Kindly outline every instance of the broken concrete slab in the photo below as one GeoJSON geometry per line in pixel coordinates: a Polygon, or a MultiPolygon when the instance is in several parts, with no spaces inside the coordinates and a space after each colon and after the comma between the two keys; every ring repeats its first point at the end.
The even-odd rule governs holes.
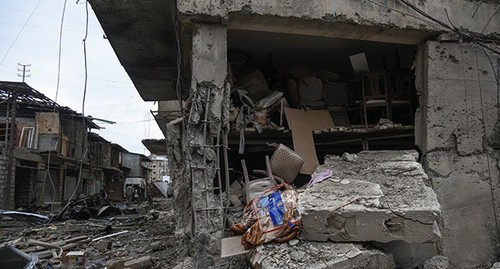
{"type": "Polygon", "coordinates": [[[287,244],[267,244],[260,248],[253,250],[249,256],[252,268],[262,269],[283,268],[313,268],[317,269],[338,268],[396,268],[391,254],[386,254],[381,251],[362,248],[361,246],[350,243],[328,243],[302,241],[302,240],[293,245],[287,244]]]}
{"type": "Polygon", "coordinates": [[[124,267],[126,268],[135,269],[139,269],[148,268],[153,265],[153,263],[150,256],[145,256],[137,259],[131,260],[124,263],[124,267]]]}
{"type": "Polygon", "coordinates": [[[306,213],[303,217],[304,238],[313,241],[325,241],[348,242],[373,241],[385,243],[397,240],[404,241],[408,243],[425,243],[438,241],[441,235],[437,223],[440,216],[440,206],[433,190],[423,183],[428,178],[420,164],[416,162],[418,155],[415,151],[375,151],[359,153],[354,161],[346,161],[338,157],[330,157],[325,160],[325,165],[320,166],[317,171],[324,169],[332,169],[332,175],[330,179],[317,184],[299,194],[299,201],[306,213]]]}
{"type": "Polygon", "coordinates": [[[249,250],[245,250],[245,249],[241,242],[242,236],[232,236],[234,237],[224,238],[221,241],[221,258],[244,254],[249,252],[249,250]]]}
{"type": "Polygon", "coordinates": [[[425,261],[423,265],[423,269],[446,269],[450,266],[449,261],[447,257],[441,255],[437,255],[425,261]]]}

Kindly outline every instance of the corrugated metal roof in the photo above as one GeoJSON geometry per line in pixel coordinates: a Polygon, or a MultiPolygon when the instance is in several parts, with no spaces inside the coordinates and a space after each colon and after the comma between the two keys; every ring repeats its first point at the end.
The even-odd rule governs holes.
{"type": "MultiPolygon", "coordinates": [[[[28,109],[34,111],[55,111],[65,115],[80,117],[82,117],[82,114],[78,113],[70,108],[61,106],[51,99],[46,96],[40,92],[31,87],[27,84],[23,82],[16,82],[0,81],[0,104],[6,102],[10,98],[14,92],[17,93],[17,97],[16,102],[18,106],[22,109],[28,109]]],[[[88,128],[97,129],[101,128],[91,120],[86,118],[87,126],[88,128]]]]}

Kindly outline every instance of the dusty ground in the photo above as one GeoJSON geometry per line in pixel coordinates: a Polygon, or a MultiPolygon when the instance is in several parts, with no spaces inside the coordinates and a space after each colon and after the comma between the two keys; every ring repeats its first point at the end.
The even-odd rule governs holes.
{"type": "Polygon", "coordinates": [[[147,268],[171,268],[181,262],[187,254],[187,243],[174,235],[175,225],[171,199],[158,199],[151,206],[146,203],[134,205],[138,210],[140,214],[126,215],[101,219],[79,220],[69,220],[42,225],[33,225],[25,222],[9,220],[0,220],[0,243],[13,245],[28,253],[38,253],[39,259],[38,268],[46,268],[49,263],[56,268],[60,267],[62,263],[60,259],[54,258],[50,251],[35,248],[28,240],[37,240],[52,244],[69,245],[63,241],[74,238],[85,238],[76,242],[72,248],[70,243],[69,251],[85,251],[87,254],[84,268],[104,268],[110,260],[122,259],[126,261],[149,256],[152,264],[147,268]],[[129,231],[123,234],[93,242],[93,239],[122,231],[129,231]]]}

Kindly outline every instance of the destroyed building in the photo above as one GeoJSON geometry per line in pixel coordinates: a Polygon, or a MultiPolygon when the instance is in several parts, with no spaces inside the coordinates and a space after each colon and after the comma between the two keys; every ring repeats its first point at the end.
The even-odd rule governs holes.
{"type": "Polygon", "coordinates": [[[113,200],[122,200],[124,181],[132,167],[142,167],[143,158],[139,158],[134,163],[134,158],[125,165],[122,160],[126,154],[133,154],[117,144],[113,144],[90,130],[100,128],[92,120],[83,116],[67,107],[61,106],[25,83],[15,82],[0,82],[0,110],[2,115],[0,119],[0,136],[2,148],[2,152],[0,156],[2,164],[2,186],[0,190],[0,195],[2,199],[3,209],[21,208],[34,210],[39,207],[48,207],[58,211],[63,202],[69,199],[73,194],[92,195],[105,191],[113,200]],[[10,165],[12,173],[7,172],[10,165]]]}
{"type": "MultiPolygon", "coordinates": [[[[493,262],[499,255],[499,156],[499,47],[500,17],[497,12],[499,4],[494,1],[428,1],[406,0],[382,1],[202,1],[194,0],[126,2],[91,0],[91,4],[117,56],[145,101],[159,101],[155,117],[166,138],[171,175],[174,185],[174,201],[178,215],[177,229],[195,242],[191,252],[199,266],[210,265],[218,255],[229,201],[221,196],[240,175],[242,158],[248,163],[249,170],[265,168],[264,157],[273,153],[267,142],[279,143],[292,147],[306,161],[295,183],[303,185],[320,164],[346,168],[327,155],[376,151],[414,149],[418,157],[377,157],[365,152],[359,155],[370,160],[371,166],[352,169],[378,169],[390,179],[394,170],[419,179],[407,186],[393,180],[394,186],[385,186],[377,176],[366,181],[360,178],[345,181],[363,186],[370,198],[407,191],[410,185],[421,191],[418,202],[391,205],[403,211],[414,210],[413,223],[401,216],[385,219],[367,214],[356,215],[355,210],[364,204],[344,208],[360,218],[385,225],[391,236],[358,233],[359,239],[342,239],[347,233],[329,235],[336,230],[323,231],[304,220],[305,229],[317,229],[313,235],[305,233],[309,240],[372,241],[385,245],[385,250],[392,253],[397,264],[404,266],[419,264],[437,254],[446,256],[454,266],[469,268],[493,262]],[[419,221],[426,229],[410,239],[396,233],[419,221]],[[426,209],[422,214],[415,213],[419,207],[426,209]],[[405,166],[409,171],[398,171],[405,166]]],[[[342,229],[356,226],[355,218],[340,216],[342,229]]],[[[331,218],[318,211],[318,217],[336,223],[337,215],[333,209],[331,218]]],[[[321,187],[337,182],[325,181],[321,187]]],[[[378,205],[388,204],[384,197],[378,205]]]]}
{"type": "MultiPolygon", "coordinates": [[[[32,208],[38,206],[50,206],[59,205],[65,199],[70,197],[76,185],[78,170],[87,143],[85,134],[91,129],[100,128],[90,120],[84,119],[81,115],[70,109],[59,105],[25,83],[15,82],[0,82],[1,106],[2,113],[1,122],[2,151],[3,169],[11,168],[13,173],[4,175],[5,184],[2,184],[2,196],[5,200],[5,208],[32,208]]],[[[78,192],[95,193],[92,184],[80,185],[78,192]]],[[[89,168],[86,164],[84,175],[88,179],[89,168]]]]}

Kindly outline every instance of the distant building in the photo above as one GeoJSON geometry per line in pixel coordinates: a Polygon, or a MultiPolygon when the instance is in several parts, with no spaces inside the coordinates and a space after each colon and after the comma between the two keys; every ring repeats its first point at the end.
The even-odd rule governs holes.
{"type": "Polygon", "coordinates": [[[100,188],[98,181],[92,185],[89,181],[92,174],[86,150],[88,145],[87,132],[92,129],[100,129],[97,125],[76,112],[67,107],[62,107],[25,83],[15,82],[0,82],[0,143],[2,147],[2,154],[0,158],[0,169],[5,172],[0,175],[0,197],[3,201],[3,208],[33,207],[39,205],[57,204],[70,197],[74,193],[92,194],[98,192],[100,188]],[[12,175],[8,174],[5,169],[12,166],[12,175]],[[77,183],[80,176],[80,184],[77,183]]]}
{"type": "Polygon", "coordinates": [[[158,155],[152,155],[149,157],[151,161],[144,164],[145,165],[150,169],[150,176],[147,181],[170,181],[166,179],[169,178],[168,160],[166,156],[158,155]]]}

